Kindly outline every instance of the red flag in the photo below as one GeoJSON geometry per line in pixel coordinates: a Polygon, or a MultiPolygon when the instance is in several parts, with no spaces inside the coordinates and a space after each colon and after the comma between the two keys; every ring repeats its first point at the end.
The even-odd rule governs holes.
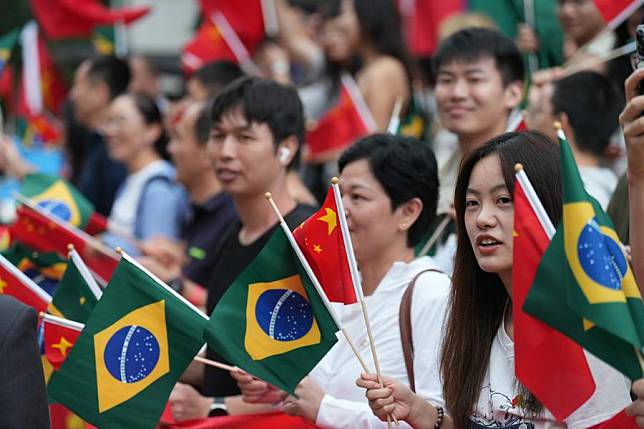
{"type": "Polygon", "coordinates": [[[203,16],[209,18],[218,12],[222,14],[243,43],[247,50],[252,53],[265,36],[264,12],[262,0],[245,0],[241,8],[238,0],[200,0],[203,16]]]}
{"type": "Polygon", "coordinates": [[[85,226],[84,231],[91,235],[96,235],[105,232],[108,228],[108,219],[99,213],[94,211],[90,216],[87,225],[85,226]]]}
{"type": "Polygon", "coordinates": [[[308,147],[308,158],[313,161],[322,161],[332,157],[354,143],[355,140],[377,130],[377,126],[362,97],[356,84],[350,76],[344,74],[338,104],[322,117],[315,128],[307,133],[306,140],[308,147]]]}
{"type": "Polygon", "coordinates": [[[46,311],[51,300],[51,296],[47,293],[5,258],[0,255],[0,294],[10,295],[24,303],[34,308],[38,311],[46,311]]]}
{"type": "Polygon", "coordinates": [[[318,427],[299,417],[292,417],[280,412],[275,412],[263,414],[215,417],[205,419],[193,420],[174,424],[159,426],[159,428],[176,429],[245,429],[252,427],[254,429],[315,429],[318,427]]]}
{"type": "Polygon", "coordinates": [[[191,40],[184,46],[181,58],[181,65],[184,72],[188,75],[195,71],[208,62],[219,60],[224,60],[237,63],[238,61],[235,55],[223,38],[220,31],[211,19],[205,19],[204,22],[191,40]]]}
{"type": "Polygon", "coordinates": [[[115,9],[108,9],[99,0],[30,0],[31,8],[37,20],[50,38],[55,39],[78,37],[88,37],[97,26],[110,25],[120,22],[127,24],[140,18],[150,12],[150,7],[126,7],[115,9]]]}
{"type": "Polygon", "coordinates": [[[329,301],[347,304],[352,304],[358,301],[351,277],[346,250],[338,216],[338,211],[333,188],[331,187],[320,210],[310,217],[292,232],[294,237],[320,283],[329,301]]]}
{"type": "Polygon", "coordinates": [[[593,0],[596,6],[607,25],[610,29],[614,29],[627,19],[632,14],[644,3],[644,0],[593,0]]]}
{"type": "Polygon", "coordinates": [[[446,18],[456,13],[464,12],[465,9],[464,0],[444,0],[440,1],[430,0],[417,0],[407,1],[399,0],[399,4],[404,23],[407,28],[407,35],[411,52],[418,56],[429,56],[433,54],[438,45],[438,32],[441,22],[446,18]]]}
{"type": "Polygon", "coordinates": [[[627,416],[624,410],[608,420],[592,427],[588,429],[617,429],[615,428],[624,429],[638,429],[639,427],[634,416],[627,416]]]}
{"type": "Polygon", "coordinates": [[[11,238],[39,251],[53,251],[65,256],[68,252],[68,244],[72,244],[81,255],[88,266],[99,278],[102,283],[106,284],[118,263],[118,255],[105,247],[94,238],[68,223],[51,216],[34,206],[23,205],[18,209],[16,222],[11,226],[11,238]]]}
{"type": "Polygon", "coordinates": [[[45,355],[54,368],[59,370],[81,332],[83,328],[82,324],[46,314],[43,317],[44,343],[45,355]]]}
{"type": "Polygon", "coordinates": [[[513,268],[512,272],[515,367],[517,377],[543,404],[558,420],[562,421],[589,399],[596,387],[582,348],[567,337],[524,312],[522,307],[537,271],[541,259],[550,242],[550,238],[531,203],[536,197],[529,199],[520,180],[527,180],[522,170],[517,175],[514,194],[514,223],[513,268]]]}

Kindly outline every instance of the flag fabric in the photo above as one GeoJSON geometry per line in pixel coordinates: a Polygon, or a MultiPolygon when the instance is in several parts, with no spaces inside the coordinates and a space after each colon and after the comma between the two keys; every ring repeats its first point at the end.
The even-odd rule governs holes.
{"type": "Polygon", "coordinates": [[[636,421],[636,417],[627,415],[625,411],[621,411],[610,419],[589,429],[613,429],[617,428],[622,429],[638,429],[639,427],[636,421]]]}
{"type": "Polygon", "coordinates": [[[640,7],[644,4],[644,0],[593,0],[603,19],[612,31],[616,28],[630,16],[640,7]]]}
{"type": "Polygon", "coordinates": [[[3,256],[0,255],[0,294],[11,295],[25,304],[34,308],[38,311],[46,311],[48,306],[51,301],[51,296],[36,284],[3,256]]]}
{"type": "Polygon", "coordinates": [[[55,370],[59,370],[64,361],[74,345],[84,326],[83,324],[47,314],[43,314],[42,321],[45,354],[47,359],[51,363],[55,370]]]}
{"type": "Polygon", "coordinates": [[[247,415],[223,416],[165,425],[163,427],[169,429],[244,429],[248,428],[259,429],[316,429],[317,426],[300,417],[293,417],[281,412],[272,412],[263,414],[247,415]]]}
{"type": "Polygon", "coordinates": [[[11,235],[13,239],[39,251],[57,252],[60,256],[66,256],[68,252],[68,245],[72,244],[77,251],[82,255],[85,261],[101,283],[106,284],[115,268],[118,261],[118,255],[103,245],[96,239],[75,227],[45,212],[37,206],[27,200],[18,208],[16,220],[11,227],[11,235]]]}
{"type": "Polygon", "coordinates": [[[541,261],[532,287],[524,304],[525,311],[565,334],[597,357],[606,362],[633,380],[641,378],[643,374],[635,349],[641,350],[644,342],[644,306],[633,275],[611,222],[598,203],[586,193],[569,146],[560,129],[559,133],[564,202],[563,219],[541,261]]]}
{"type": "Polygon", "coordinates": [[[338,208],[336,204],[334,189],[331,187],[320,210],[311,216],[292,232],[299,246],[320,283],[329,301],[347,304],[357,303],[358,298],[352,281],[348,259],[338,214],[338,208]]]}
{"type": "Polygon", "coordinates": [[[69,262],[65,273],[53,298],[50,310],[63,316],[67,319],[82,323],[87,321],[98,301],[102,295],[102,291],[91,274],[88,267],[84,263],[75,249],[71,249],[69,253],[69,262]]]}
{"type": "MultiPolygon", "coordinates": [[[[558,420],[562,421],[582,405],[592,396],[596,386],[582,348],[561,333],[524,312],[522,307],[534,278],[543,255],[550,243],[550,238],[544,224],[550,222],[524,172],[522,171],[517,174],[514,193],[514,223],[513,268],[512,272],[515,369],[517,377],[558,420]]],[[[549,223],[551,233],[555,228],[549,223]]]]}
{"type": "Polygon", "coordinates": [[[92,43],[94,47],[95,52],[100,55],[115,55],[116,38],[116,34],[114,26],[100,26],[95,28],[92,37],[92,43]]]}
{"type": "Polygon", "coordinates": [[[211,19],[207,18],[197,31],[192,39],[184,46],[181,56],[181,65],[184,72],[189,75],[210,61],[223,60],[238,63],[238,59],[223,38],[219,29],[211,19]]]}
{"type": "Polygon", "coordinates": [[[84,229],[88,223],[91,216],[94,211],[93,205],[77,190],[70,183],[59,177],[51,175],[38,173],[33,173],[25,176],[20,187],[20,193],[30,199],[45,211],[78,228],[84,229]]]}
{"type": "Polygon", "coordinates": [[[18,39],[20,33],[20,29],[15,29],[7,33],[0,38],[0,76],[2,75],[6,64],[9,60],[14,47],[18,39]]]}
{"type": "Polygon", "coordinates": [[[154,428],[159,420],[171,390],[187,366],[203,345],[202,336],[207,317],[140,266],[124,253],[122,258],[107,287],[61,368],[53,374],[48,387],[50,396],[93,425],[112,428],[154,428]]]}
{"type": "Polygon", "coordinates": [[[128,24],[146,15],[152,9],[146,6],[140,7],[126,7],[115,9],[109,9],[97,0],[30,0],[31,10],[49,38],[56,39],[79,37],[88,37],[96,27],[104,25],[112,25],[119,22],[128,24]]]}
{"type": "Polygon", "coordinates": [[[67,264],[65,260],[53,252],[37,252],[19,243],[14,243],[8,250],[2,253],[4,257],[41,288],[51,296],[55,293],[62,278],[66,270],[67,264]]]}
{"type": "Polygon", "coordinates": [[[245,0],[243,8],[240,8],[237,0],[200,0],[201,9],[204,17],[212,17],[218,14],[223,15],[230,26],[248,51],[253,53],[266,34],[265,17],[269,11],[264,7],[264,3],[270,3],[265,0],[245,0]]]}
{"type": "Polygon", "coordinates": [[[283,230],[278,228],[260,253],[232,284],[215,307],[204,333],[204,338],[210,346],[226,359],[249,373],[293,394],[296,386],[314,367],[337,341],[335,334],[339,329],[329,308],[305,274],[283,230]]]}
{"type": "Polygon", "coordinates": [[[466,5],[466,0],[446,0],[438,2],[431,0],[414,0],[410,1],[399,1],[399,8],[407,30],[407,37],[410,49],[416,56],[426,57],[433,54],[438,45],[438,32],[441,24],[445,19],[454,14],[464,12],[466,5]]]}
{"type": "Polygon", "coordinates": [[[323,161],[342,151],[355,142],[356,139],[377,131],[377,125],[363,98],[357,85],[350,75],[344,74],[341,79],[342,83],[338,103],[320,119],[315,128],[307,133],[306,138],[308,149],[308,156],[311,161],[323,161]]]}

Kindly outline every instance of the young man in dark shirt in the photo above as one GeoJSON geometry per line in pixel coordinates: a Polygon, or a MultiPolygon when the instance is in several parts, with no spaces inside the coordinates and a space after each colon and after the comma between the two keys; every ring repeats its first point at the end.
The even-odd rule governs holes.
{"type": "MultiPolygon", "coordinates": [[[[300,146],[304,137],[304,122],[302,104],[294,88],[261,78],[244,78],[230,85],[215,100],[212,111],[212,129],[209,144],[209,154],[222,189],[231,196],[239,217],[229,230],[218,253],[208,285],[207,312],[211,313],[218,301],[233,281],[256,256],[278,226],[278,219],[265,198],[265,193],[269,191],[288,224],[294,228],[315,212],[313,207],[298,205],[288,192],[286,179],[289,166],[298,159],[300,146]]],[[[243,402],[237,395],[239,391],[234,381],[227,372],[207,367],[204,374],[203,396],[190,386],[178,382],[169,398],[175,419],[182,420],[206,417],[213,412],[237,413],[243,402]]],[[[207,358],[222,360],[213,350],[207,349],[207,358]]]]}

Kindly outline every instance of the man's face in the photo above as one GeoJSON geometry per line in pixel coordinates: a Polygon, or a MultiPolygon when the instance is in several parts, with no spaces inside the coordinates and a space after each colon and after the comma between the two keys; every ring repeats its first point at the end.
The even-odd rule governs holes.
{"type": "MultiPolygon", "coordinates": [[[[95,82],[89,77],[88,73],[90,66],[88,62],[84,62],[78,68],[75,74],[73,84],[70,90],[70,97],[74,105],[74,113],[76,120],[85,126],[92,128],[98,126],[95,122],[97,116],[109,105],[109,95],[105,94],[106,88],[100,87],[102,83],[95,82]]],[[[102,85],[106,87],[104,83],[102,85]]]]}
{"type": "Polygon", "coordinates": [[[484,134],[490,130],[504,129],[506,124],[509,110],[517,106],[520,100],[515,96],[511,86],[520,83],[512,83],[504,87],[501,75],[496,67],[495,60],[490,57],[483,57],[469,62],[453,61],[439,67],[435,89],[437,105],[441,121],[446,128],[460,137],[484,134]]]}
{"type": "Polygon", "coordinates": [[[605,24],[597,8],[592,0],[559,0],[557,11],[558,17],[565,34],[571,38],[578,47],[588,42],[604,28],[605,24]]]}
{"type": "Polygon", "coordinates": [[[249,122],[245,117],[240,108],[234,108],[222,116],[219,122],[213,124],[211,135],[208,145],[210,158],[223,191],[227,192],[234,197],[254,197],[266,193],[278,177],[286,172],[286,167],[279,162],[273,141],[273,136],[269,127],[264,123],[249,122]]]}
{"type": "Polygon", "coordinates": [[[206,149],[206,144],[199,144],[195,131],[195,123],[201,111],[201,106],[198,104],[191,104],[184,112],[181,117],[172,130],[168,150],[171,156],[176,169],[176,179],[179,183],[189,186],[201,177],[206,168],[211,168],[209,164],[205,159],[207,154],[206,149]]]}

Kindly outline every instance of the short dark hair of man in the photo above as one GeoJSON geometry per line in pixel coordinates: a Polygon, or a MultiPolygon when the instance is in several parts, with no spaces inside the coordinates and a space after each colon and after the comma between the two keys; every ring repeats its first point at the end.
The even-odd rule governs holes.
{"type": "Polygon", "coordinates": [[[276,152],[282,140],[294,135],[298,143],[298,150],[292,160],[296,161],[299,157],[299,149],[304,140],[304,117],[302,103],[294,87],[286,85],[267,79],[255,77],[247,77],[235,81],[216,97],[213,104],[211,114],[212,123],[216,124],[220,122],[223,116],[239,107],[246,120],[251,123],[266,124],[271,131],[276,152]]]}
{"type": "Polygon", "coordinates": [[[472,63],[484,58],[492,58],[495,62],[496,68],[500,73],[504,87],[515,81],[524,81],[524,65],[522,56],[513,40],[496,30],[476,27],[470,27],[457,32],[451,35],[440,44],[434,59],[434,75],[437,75],[441,67],[454,62],[472,63]]]}
{"type": "Polygon", "coordinates": [[[374,134],[358,141],[346,150],[340,157],[338,162],[340,172],[349,164],[363,159],[367,161],[371,172],[380,184],[391,201],[392,210],[414,198],[419,198],[423,205],[422,212],[408,232],[407,243],[410,247],[419,244],[427,234],[430,226],[435,219],[439,192],[439,185],[437,161],[429,143],[414,138],[387,134],[374,134]]]}
{"type": "Polygon", "coordinates": [[[131,78],[131,73],[128,63],[112,55],[102,55],[92,57],[88,60],[89,66],[87,73],[89,80],[103,82],[108,86],[110,93],[110,98],[113,99],[126,92],[131,78]]]}
{"type": "Polygon", "coordinates": [[[212,105],[212,101],[209,101],[200,108],[198,115],[194,123],[194,131],[198,144],[203,145],[207,144],[210,136],[212,122],[211,124],[211,120],[210,107],[212,105]]]}
{"type": "Polygon", "coordinates": [[[579,151],[599,157],[603,156],[606,147],[610,142],[610,138],[617,128],[619,123],[619,115],[622,109],[622,100],[618,91],[613,82],[601,74],[593,71],[582,71],[555,81],[551,102],[554,114],[566,113],[574,135],[576,147],[579,151]]]}
{"type": "Polygon", "coordinates": [[[229,84],[239,78],[243,77],[245,74],[237,64],[229,61],[214,61],[205,64],[194,72],[190,78],[199,81],[206,89],[209,97],[215,97],[229,84]]]}

